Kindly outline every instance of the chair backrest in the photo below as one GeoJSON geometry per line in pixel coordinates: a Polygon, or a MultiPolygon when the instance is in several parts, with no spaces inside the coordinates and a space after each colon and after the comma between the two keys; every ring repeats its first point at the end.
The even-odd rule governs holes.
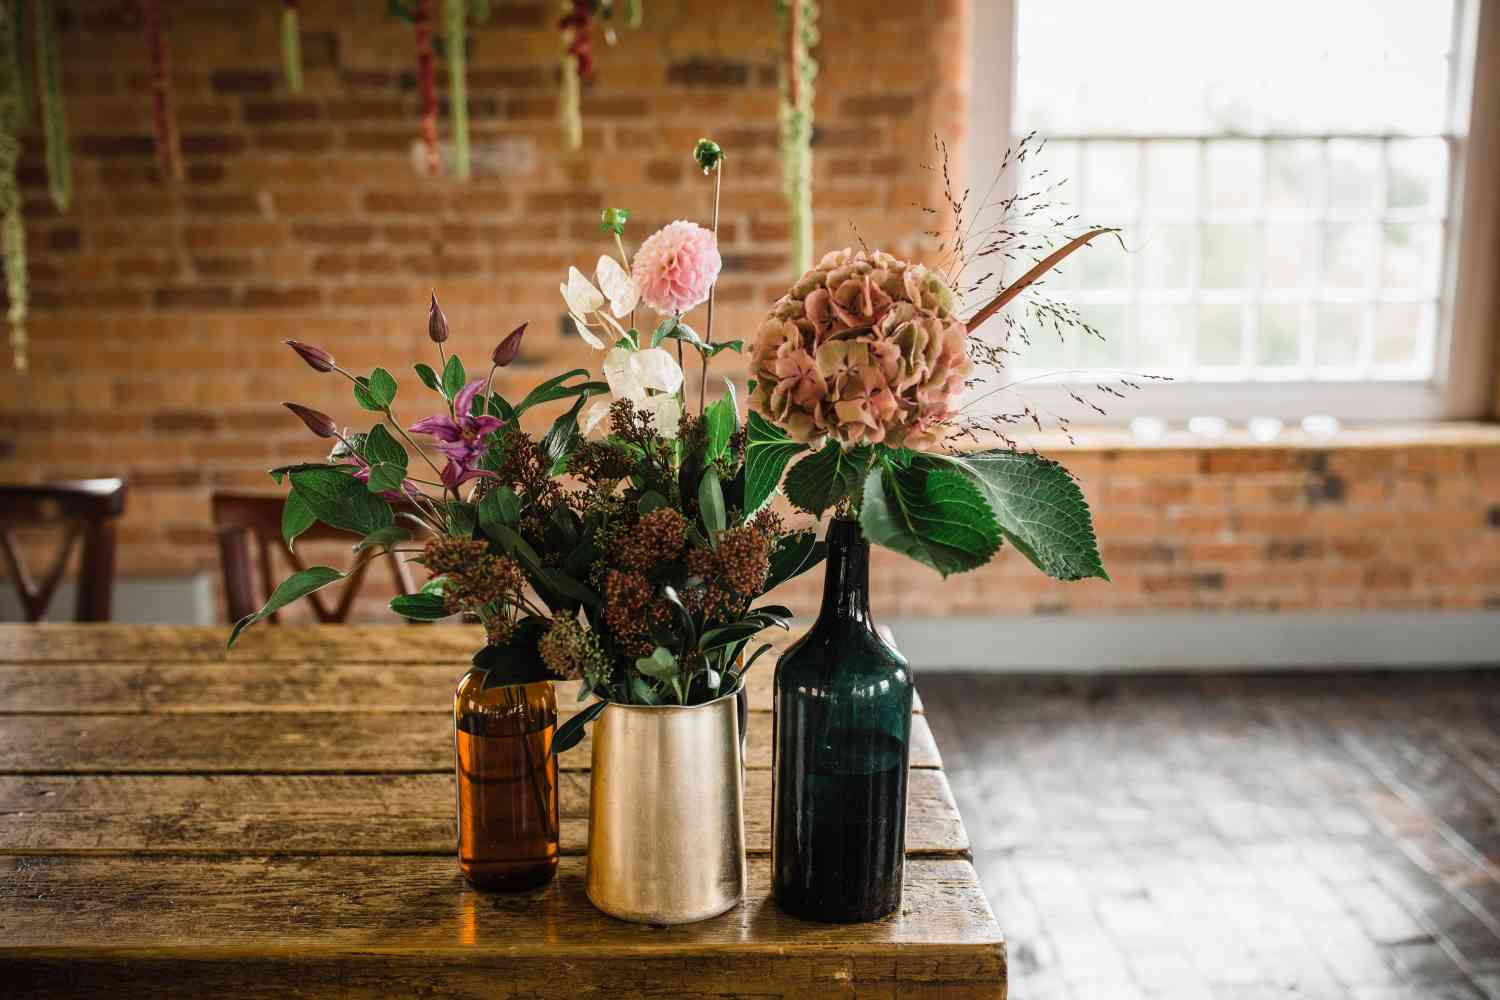
{"type": "MultiPolygon", "coordinates": [[[[284,497],[274,495],[215,492],[211,499],[214,526],[218,539],[227,612],[231,624],[259,610],[280,579],[274,567],[273,553],[280,551],[295,572],[307,568],[298,554],[285,546],[280,529],[284,497]],[[253,578],[257,569],[261,584],[258,589],[253,578]]],[[[308,595],[308,601],[319,622],[340,624],[347,619],[372,559],[361,563],[343,583],[338,603],[330,608],[320,592],[308,595]]],[[[299,541],[352,541],[354,535],[317,523],[297,537],[299,541]]],[[[381,557],[390,565],[395,585],[403,595],[415,592],[408,568],[395,554],[381,557]]],[[[267,620],[278,622],[275,612],[267,620]]]]}
{"type": "Polygon", "coordinates": [[[28,622],[37,622],[44,616],[77,546],[82,542],[75,620],[81,622],[109,622],[115,566],[115,526],[124,509],[127,489],[123,479],[107,478],[29,485],[0,486],[0,550],[28,622]],[[63,528],[63,539],[53,564],[38,581],[27,565],[13,534],[18,529],[56,525],[63,528]]]}

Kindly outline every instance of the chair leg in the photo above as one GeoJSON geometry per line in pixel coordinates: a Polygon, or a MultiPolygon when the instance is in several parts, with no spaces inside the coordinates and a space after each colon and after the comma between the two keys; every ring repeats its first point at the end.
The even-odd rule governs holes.
{"type": "Polygon", "coordinates": [[[253,574],[249,532],[242,529],[226,529],[220,531],[218,538],[225,600],[229,620],[234,623],[259,609],[253,593],[253,574]]]}
{"type": "Polygon", "coordinates": [[[100,519],[90,522],[85,529],[78,585],[76,620],[80,622],[107,622],[111,620],[116,548],[116,526],[113,520],[100,519]]]}

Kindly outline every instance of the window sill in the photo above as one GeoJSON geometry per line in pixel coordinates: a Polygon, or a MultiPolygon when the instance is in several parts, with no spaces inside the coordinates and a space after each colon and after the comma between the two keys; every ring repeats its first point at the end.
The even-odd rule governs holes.
{"type": "Polygon", "coordinates": [[[1071,441],[1058,431],[1014,435],[1021,447],[1033,447],[1044,454],[1166,450],[1183,451],[1209,451],[1223,449],[1288,450],[1341,450],[1345,449],[1400,450],[1419,448],[1500,448],[1500,423],[1453,421],[1343,427],[1333,435],[1311,435],[1292,425],[1272,441],[1254,440],[1242,426],[1229,429],[1223,434],[1210,437],[1175,428],[1156,440],[1143,440],[1122,427],[1087,427],[1073,429],[1071,441]]]}

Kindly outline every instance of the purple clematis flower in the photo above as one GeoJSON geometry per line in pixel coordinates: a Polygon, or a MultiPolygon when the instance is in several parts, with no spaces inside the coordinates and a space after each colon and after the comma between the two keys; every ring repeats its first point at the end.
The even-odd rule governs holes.
{"type": "Polygon", "coordinates": [[[495,475],[475,467],[487,447],[487,438],[503,426],[503,421],[493,416],[470,414],[472,403],[486,382],[485,377],[468,382],[453,400],[453,415],[439,413],[416,422],[408,429],[413,433],[428,434],[436,439],[436,447],[448,460],[441,474],[444,485],[451,489],[470,479],[495,475]]]}

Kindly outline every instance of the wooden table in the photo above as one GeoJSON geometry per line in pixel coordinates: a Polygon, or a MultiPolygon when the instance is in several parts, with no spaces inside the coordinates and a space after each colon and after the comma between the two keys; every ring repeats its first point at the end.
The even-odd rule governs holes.
{"type": "MultiPolygon", "coordinates": [[[[780,913],[769,900],[770,658],[752,672],[746,808],[750,885],[745,903],[719,918],[686,927],[656,928],[618,922],[594,910],[583,894],[589,751],[583,746],[562,757],[562,865],[553,885],[524,894],[484,894],[465,885],[454,859],[451,693],[480,634],[463,627],[257,627],[226,657],[223,628],[152,626],[0,626],[0,995],[235,996],[695,997],[753,994],[759,997],[1005,997],[1005,947],[970,863],[969,844],[920,705],[914,723],[904,912],[877,923],[844,927],[807,923],[780,913]]],[[[564,715],[575,710],[570,684],[558,691],[564,715]]]]}

